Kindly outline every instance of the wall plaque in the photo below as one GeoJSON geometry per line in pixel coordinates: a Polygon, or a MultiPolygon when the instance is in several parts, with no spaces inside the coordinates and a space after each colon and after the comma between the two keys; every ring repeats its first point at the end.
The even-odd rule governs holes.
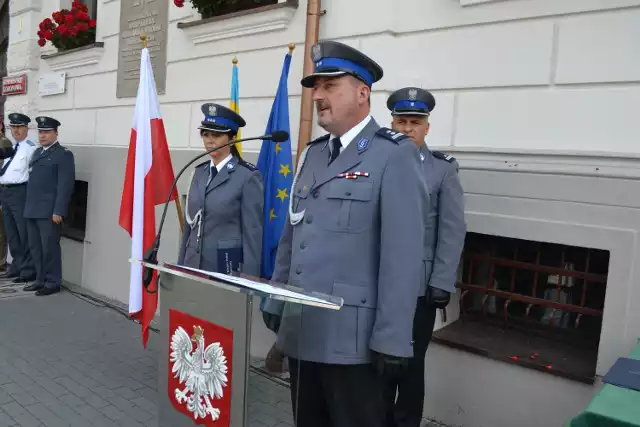
{"type": "Polygon", "coordinates": [[[148,48],[150,56],[158,93],[162,95],[165,91],[166,79],[166,49],[169,0],[122,0],[120,4],[120,18],[119,51],[116,94],[117,98],[136,97],[138,88],[140,67],[140,58],[142,47],[140,36],[142,32],[146,33],[148,42],[148,48]]]}

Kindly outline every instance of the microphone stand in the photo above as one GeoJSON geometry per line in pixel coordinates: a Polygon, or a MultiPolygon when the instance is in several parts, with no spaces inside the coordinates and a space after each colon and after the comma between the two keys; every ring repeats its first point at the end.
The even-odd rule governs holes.
{"type": "MultiPolygon", "coordinates": [[[[157,254],[160,244],[161,234],[169,205],[171,200],[172,195],[179,179],[189,166],[201,158],[223,148],[234,144],[240,142],[263,139],[271,139],[271,135],[262,135],[264,136],[238,139],[230,141],[227,143],[217,147],[215,147],[197,156],[190,161],[179,171],[174,180],[166,201],[165,201],[162,215],[159,226],[157,235],[153,245],[150,249],[146,251],[143,257],[143,261],[152,264],[157,264],[157,254]]],[[[153,278],[153,269],[146,266],[143,269],[143,284],[145,291],[151,294],[156,293],[158,289],[150,291],[149,286],[153,278]]],[[[187,205],[184,209],[188,209],[187,205]]]]}

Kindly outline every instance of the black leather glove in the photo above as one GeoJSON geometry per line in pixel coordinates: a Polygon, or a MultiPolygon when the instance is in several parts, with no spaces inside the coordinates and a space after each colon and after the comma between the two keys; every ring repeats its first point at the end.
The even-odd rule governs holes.
{"type": "Polygon", "coordinates": [[[281,316],[273,314],[267,312],[263,312],[262,314],[264,323],[266,327],[272,331],[277,334],[279,329],[281,320],[281,316]]]}
{"type": "Polygon", "coordinates": [[[372,351],[372,364],[379,377],[384,377],[390,379],[400,378],[406,371],[408,367],[408,358],[393,356],[372,351]]]}
{"type": "Polygon", "coordinates": [[[450,292],[437,288],[429,286],[427,289],[426,297],[425,299],[428,307],[434,307],[437,309],[445,309],[449,303],[451,296],[450,292]]]}

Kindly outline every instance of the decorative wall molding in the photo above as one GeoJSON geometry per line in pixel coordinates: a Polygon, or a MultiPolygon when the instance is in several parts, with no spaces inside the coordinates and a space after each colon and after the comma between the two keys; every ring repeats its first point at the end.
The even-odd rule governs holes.
{"type": "Polygon", "coordinates": [[[510,0],[460,0],[460,4],[464,7],[465,6],[470,6],[482,4],[487,3],[492,3],[508,1],[510,0]]]}
{"type": "Polygon", "coordinates": [[[92,44],[67,51],[63,51],[48,55],[42,55],[42,59],[45,60],[49,67],[54,71],[60,71],[74,69],[78,67],[89,66],[98,64],[104,54],[104,42],[97,42],[92,44]]]}
{"type": "Polygon", "coordinates": [[[493,171],[541,174],[547,174],[640,180],[640,155],[630,153],[590,152],[578,152],[543,150],[538,151],[510,150],[498,150],[456,147],[438,147],[434,146],[429,149],[445,152],[454,156],[460,165],[460,170],[489,170],[493,171]]]}
{"type": "Polygon", "coordinates": [[[194,44],[200,44],[225,39],[261,33],[286,29],[299,5],[297,1],[286,1],[288,2],[275,4],[221,16],[186,23],[180,22],[177,26],[189,36],[194,44]]]}
{"type": "Polygon", "coordinates": [[[9,5],[10,15],[11,17],[15,17],[23,14],[29,12],[40,12],[42,5],[42,0],[11,0],[9,5]]]}

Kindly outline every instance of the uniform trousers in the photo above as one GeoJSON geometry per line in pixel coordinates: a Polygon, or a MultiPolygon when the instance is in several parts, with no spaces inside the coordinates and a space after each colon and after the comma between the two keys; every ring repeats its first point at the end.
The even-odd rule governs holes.
{"type": "Polygon", "coordinates": [[[28,236],[28,230],[24,213],[26,197],[26,184],[19,184],[21,185],[3,187],[0,192],[2,200],[2,211],[6,236],[11,254],[13,260],[10,267],[9,272],[23,278],[32,279],[35,275],[33,260],[30,252],[28,236]]]}
{"type": "Polygon", "coordinates": [[[51,218],[27,218],[30,249],[33,257],[36,271],[36,283],[51,288],[58,289],[61,284],[61,261],[60,232],[61,224],[54,224],[51,218]]]}
{"type": "Polygon", "coordinates": [[[386,427],[419,427],[422,419],[425,390],[425,356],[428,345],[431,340],[436,316],[437,309],[426,304],[425,298],[421,296],[418,300],[413,324],[414,356],[409,360],[408,369],[402,378],[386,381],[384,395],[386,411],[386,427]]]}
{"type": "Polygon", "coordinates": [[[383,395],[384,382],[376,373],[371,364],[346,365],[326,364],[297,360],[289,357],[289,366],[291,382],[291,396],[294,418],[296,427],[384,427],[384,418],[383,395]]]}

